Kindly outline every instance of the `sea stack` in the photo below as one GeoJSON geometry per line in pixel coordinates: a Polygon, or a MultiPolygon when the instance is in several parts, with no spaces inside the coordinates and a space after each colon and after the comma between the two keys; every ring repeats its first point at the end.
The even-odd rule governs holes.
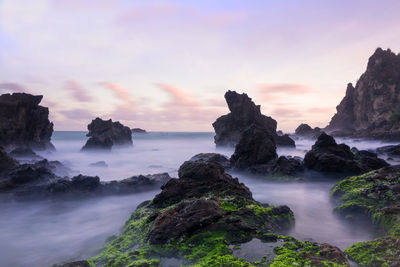
{"type": "Polygon", "coordinates": [[[100,118],[95,118],[88,126],[89,133],[87,135],[89,138],[84,146],[83,146],[82,150],[109,150],[115,145],[122,146],[132,146],[132,133],[130,128],[121,124],[120,122],[113,122],[111,119],[107,120],[103,120],[100,118]]]}
{"type": "Polygon", "coordinates": [[[230,113],[219,117],[213,124],[216,134],[214,139],[217,146],[235,146],[240,140],[243,134],[250,126],[254,125],[273,136],[276,144],[282,146],[295,146],[295,142],[287,135],[279,136],[276,131],[277,123],[273,118],[261,114],[260,105],[256,105],[246,93],[240,94],[234,91],[226,91],[225,97],[230,113]]]}
{"type": "Polygon", "coordinates": [[[396,55],[390,49],[384,50],[379,47],[369,59],[366,71],[359,79],[355,87],[350,83],[348,84],[345,97],[337,107],[337,112],[332,118],[325,130],[336,136],[362,137],[393,140],[400,140],[400,54],[396,55]]]}
{"type": "Polygon", "coordinates": [[[17,147],[29,147],[36,150],[53,149],[55,148],[50,142],[53,131],[53,124],[49,120],[49,108],[38,105],[44,96],[38,95],[34,95],[23,93],[15,93],[11,94],[4,94],[0,96],[0,146],[2,146],[8,151],[9,151],[17,147]]]}

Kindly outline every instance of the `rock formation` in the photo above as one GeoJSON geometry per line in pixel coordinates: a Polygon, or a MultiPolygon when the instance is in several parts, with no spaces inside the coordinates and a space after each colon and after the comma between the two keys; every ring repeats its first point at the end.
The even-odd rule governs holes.
{"type": "Polygon", "coordinates": [[[304,160],[306,167],[317,171],[326,172],[353,173],[360,173],[384,167],[388,165],[384,160],[378,158],[376,154],[371,152],[354,150],[354,154],[346,144],[337,144],[333,137],[323,132],[318,138],[310,151],[306,153],[304,160]]]}
{"type": "Polygon", "coordinates": [[[89,138],[86,143],[81,150],[85,150],[102,149],[109,150],[115,145],[132,145],[132,133],[129,127],[123,125],[119,122],[114,122],[110,119],[106,121],[99,118],[95,118],[88,126],[89,133],[87,135],[89,138]]]}
{"type": "Polygon", "coordinates": [[[0,173],[7,170],[11,169],[17,166],[18,166],[18,162],[12,158],[4,151],[2,147],[0,147],[0,173]]]}
{"type": "Polygon", "coordinates": [[[276,147],[275,141],[273,136],[262,128],[256,125],[253,125],[246,129],[243,133],[241,138],[235,148],[235,151],[230,160],[233,166],[239,169],[243,169],[255,165],[264,164],[276,158],[277,158],[276,147]]]}
{"type": "Polygon", "coordinates": [[[400,139],[400,57],[389,50],[384,50],[378,48],[375,52],[369,59],[366,72],[361,76],[355,86],[348,84],[345,97],[337,107],[337,112],[332,118],[325,130],[337,136],[343,136],[364,137],[386,139],[400,139]]]}
{"type": "Polygon", "coordinates": [[[143,129],[139,128],[134,128],[130,130],[133,132],[131,133],[147,133],[147,131],[143,129]]]}
{"type": "Polygon", "coordinates": [[[295,133],[296,135],[302,137],[314,139],[318,138],[318,137],[321,133],[321,129],[318,127],[312,128],[307,124],[301,124],[296,128],[295,133]]]}
{"type": "Polygon", "coordinates": [[[294,146],[294,142],[288,135],[279,136],[276,132],[277,122],[270,117],[261,114],[260,106],[255,104],[246,94],[239,94],[234,91],[229,91],[225,93],[225,97],[230,113],[219,117],[213,124],[216,134],[214,138],[217,146],[235,146],[239,141],[244,131],[251,126],[255,125],[267,132],[274,137],[276,144],[283,146],[294,146]]]}
{"type": "Polygon", "coordinates": [[[4,147],[5,149],[10,150],[18,146],[24,146],[40,150],[51,148],[54,148],[50,141],[53,131],[53,124],[49,120],[49,112],[48,108],[39,105],[43,97],[44,96],[36,96],[24,93],[15,93],[13,94],[4,94],[0,96],[0,145],[4,147]]]}

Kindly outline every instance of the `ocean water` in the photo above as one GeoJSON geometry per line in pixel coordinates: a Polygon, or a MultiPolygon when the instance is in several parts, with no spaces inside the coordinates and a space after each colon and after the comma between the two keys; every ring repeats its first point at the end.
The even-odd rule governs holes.
{"type": "MultiPolygon", "coordinates": [[[[152,199],[160,190],[154,190],[125,196],[116,196],[84,200],[56,201],[14,202],[0,203],[0,266],[49,266],[54,263],[87,257],[94,254],[97,248],[102,246],[107,236],[118,233],[133,210],[143,201],[152,199]]],[[[42,152],[42,156],[51,160],[59,160],[73,170],[73,174],[97,175],[104,181],[123,179],[134,175],[167,172],[176,178],[179,166],[186,160],[198,153],[211,152],[221,153],[229,157],[233,152],[232,148],[217,149],[213,141],[214,133],[169,133],[157,132],[145,134],[133,134],[133,147],[117,148],[109,152],[81,152],[80,149],[86,142],[85,132],[55,132],[52,141],[56,148],[55,152],[42,152]],[[88,166],[99,161],[106,161],[108,168],[88,166]]],[[[249,187],[255,199],[264,203],[288,205],[294,212],[297,222],[290,234],[303,240],[311,240],[329,243],[344,248],[356,242],[374,238],[369,227],[354,227],[343,222],[332,213],[333,206],[329,199],[329,191],[336,181],[322,177],[314,181],[286,183],[280,183],[242,173],[232,173],[249,187]]],[[[279,149],[278,154],[283,155],[304,156],[305,152],[311,148],[313,141],[301,139],[296,141],[297,149],[279,149]]],[[[343,139],[337,140],[362,149],[373,149],[388,143],[343,139]]]]}

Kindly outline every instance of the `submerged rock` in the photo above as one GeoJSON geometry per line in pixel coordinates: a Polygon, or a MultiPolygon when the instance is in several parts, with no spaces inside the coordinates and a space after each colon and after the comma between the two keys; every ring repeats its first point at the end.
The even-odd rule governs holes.
{"type": "Polygon", "coordinates": [[[18,160],[30,159],[31,160],[43,160],[43,157],[40,156],[35,153],[31,148],[27,147],[17,147],[9,153],[10,156],[18,160]]]}
{"type": "Polygon", "coordinates": [[[235,146],[240,140],[244,131],[253,125],[257,126],[267,132],[274,137],[276,143],[285,146],[294,146],[294,141],[288,136],[279,136],[276,132],[277,122],[270,117],[261,114],[260,106],[255,104],[246,94],[239,94],[234,91],[229,91],[225,93],[225,98],[229,108],[230,112],[229,114],[219,117],[213,124],[216,134],[214,138],[217,146],[235,146]]]}
{"type": "Polygon", "coordinates": [[[334,138],[323,132],[318,138],[310,151],[306,153],[304,160],[305,166],[310,169],[323,172],[353,173],[360,173],[383,167],[388,165],[384,160],[377,158],[376,154],[366,151],[357,151],[355,155],[346,144],[337,144],[334,138]]]}
{"type": "Polygon", "coordinates": [[[400,145],[390,145],[386,146],[380,147],[376,149],[377,153],[382,154],[384,154],[393,157],[400,157],[400,145]]]}
{"type": "Polygon", "coordinates": [[[55,148],[50,141],[53,131],[53,124],[49,120],[49,111],[47,107],[42,107],[39,104],[44,96],[36,96],[24,93],[15,93],[13,94],[4,94],[0,96],[0,146],[2,146],[9,150],[19,146],[24,146],[39,150],[55,148]]]}
{"type": "Polygon", "coordinates": [[[369,59],[366,71],[359,79],[355,87],[351,84],[348,84],[345,97],[337,107],[337,112],[332,118],[325,130],[342,136],[363,137],[386,139],[400,139],[400,103],[397,98],[400,92],[400,56],[393,53],[390,49],[383,50],[379,47],[369,59]]]}
{"type": "Polygon", "coordinates": [[[89,167],[94,167],[103,168],[107,168],[108,166],[106,162],[104,161],[100,161],[96,162],[89,164],[89,167]]]}
{"type": "Polygon", "coordinates": [[[130,129],[119,122],[113,122],[111,119],[106,121],[99,118],[95,118],[88,126],[89,133],[87,135],[89,138],[85,145],[83,146],[82,150],[87,150],[100,149],[109,150],[115,145],[120,145],[118,146],[127,145],[132,145],[132,133],[130,129]]]}
{"type": "Polygon", "coordinates": [[[322,130],[319,128],[318,127],[312,128],[307,124],[301,124],[296,128],[295,133],[295,135],[307,138],[316,139],[321,134],[322,130]]]}
{"type": "Polygon", "coordinates": [[[345,219],[354,224],[367,221],[375,225],[381,230],[382,236],[374,240],[356,243],[345,250],[350,259],[362,266],[398,266],[400,255],[400,166],[390,166],[358,176],[349,177],[343,180],[334,186],[331,191],[331,195],[336,204],[334,211],[345,219]]]}

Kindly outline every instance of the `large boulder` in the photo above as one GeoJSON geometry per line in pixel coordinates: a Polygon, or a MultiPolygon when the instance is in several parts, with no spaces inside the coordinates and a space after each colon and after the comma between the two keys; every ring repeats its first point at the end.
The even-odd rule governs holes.
{"type": "Polygon", "coordinates": [[[36,96],[24,93],[15,93],[13,94],[4,94],[0,96],[0,145],[9,150],[19,146],[26,146],[31,148],[40,150],[54,148],[50,141],[53,131],[53,124],[49,120],[49,108],[38,105],[44,96],[36,96]]]}
{"type": "Polygon", "coordinates": [[[261,114],[260,106],[255,104],[246,94],[239,94],[234,91],[226,91],[225,97],[230,113],[219,117],[213,124],[216,134],[214,138],[217,146],[234,146],[238,143],[242,136],[243,132],[253,124],[259,127],[273,136],[275,140],[279,145],[288,146],[294,146],[294,141],[288,136],[279,136],[276,132],[277,122],[270,117],[261,114]]]}
{"type": "Polygon", "coordinates": [[[399,99],[400,89],[400,54],[396,55],[390,49],[384,50],[379,47],[369,59],[366,72],[359,78],[355,88],[352,84],[348,84],[345,97],[337,107],[337,112],[332,118],[325,130],[341,136],[351,136],[390,139],[400,139],[400,103],[399,99]]]}
{"type": "Polygon", "coordinates": [[[317,127],[313,128],[307,124],[305,124],[303,123],[298,126],[295,131],[295,135],[302,137],[316,139],[321,133],[321,129],[317,127]]]}
{"type": "Polygon", "coordinates": [[[273,136],[262,128],[255,125],[253,125],[246,129],[243,133],[241,138],[238,144],[236,145],[234,154],[232,155],[230,160],[233,166],[239,169],[242,169],[250,167],[254,165],[264,164],[268,162],[277,158],[276,148],[276,144],[273,136]]]}
{"type": "Polygon", "coordinates": [[[119,122],[113,122],[111,119],[107,120],[103,120],[99,118],[95,118],[88,126],[89,133],[87,135],[89,138],[86,143],[81,150],[85,150],[102,149],[109,150],[115,145],[121,146],[124,145],[132,145],[132,133],[129,127],[123,125],[119,122]]]}
{"type": "Polygon", "coordinates": [[[378,158],[376,154],[366,151],[352,150],[356,153],[352,152],[348,145],[342,144],[337,144],[333,137],[323,132],[318,138],[310,151],[306,153],[304,160],[305,166],[310,169],[323,172],[353,173],[360,173],[383,167],[388,165],[385,161],[378,158]]]}

